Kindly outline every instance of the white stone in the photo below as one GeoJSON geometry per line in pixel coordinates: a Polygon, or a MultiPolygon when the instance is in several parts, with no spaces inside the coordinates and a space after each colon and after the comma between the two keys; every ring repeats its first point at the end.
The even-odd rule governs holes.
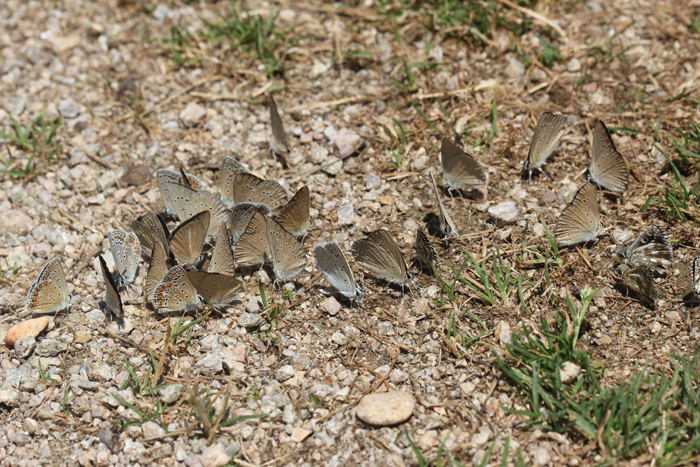
{"type": "Polygon", "coordinates": [[[415,407],[415,399],[412,394],[404,391],[392,391],[390,392],[369,394],[363,397],[357,407],[356,412],[357,417],[364,422],[376,426],[385,426],[394,425],[406,421],[412,414],[415,407]]]}

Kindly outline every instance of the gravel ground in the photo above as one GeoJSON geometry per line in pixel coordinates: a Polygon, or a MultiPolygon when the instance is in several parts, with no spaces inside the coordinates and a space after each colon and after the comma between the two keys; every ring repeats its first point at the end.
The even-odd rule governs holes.
{"type": "MultiPolygon", "coordinates": [[[[420,463],[411,442],[429,460],[445,452],[466,466],[481,460],[489,449],[491,465],[500,462],[508,438],[508,466],[516,463],[516,450],[531,465],[579,465],[603,462],[593,439],[536,429],[508,410],[524,408],[492,362],[492,350],[502,352],[512,329],[539,329],[541,315],[551,321],[554,311],[542,286],[543,270],[518,263],[524,237],[530,245],[544,242],[544,221],[551,227],[585,179],[590,151],[588,131],[595,118],[636,131],[614,133],[615,144],[630,163],[632,180],[622,199],[600,195],[601,212],[610,236],[587,248],[563,250],[563,264],[549,271],[552,295],[562,300],[588,285],[598,288],[579,345],[604,367],[608,385],[626,380],[641,361],[670,368],[673,354],[691,356],[697,347],[698,322],[680,300],[689,289],[688,262],[697,255],[695,221],[671,222],[658,208],[642,209],[648,197],[673,181],[661,151],[671,151],[678,130],[698,116],[698,35],[690,25],[698,4],[648,1],[538,3],[525,9],[504,1],[493,2],[506,20],[529,26],[520,36],[499,27],[481,44],[469,39],[475,31],[459,27],[432,33],[416,10],[384,7],[369,1],[356,5],[247,2],[249,16],[274,19],[268,58],[255,59],[255,49],[215,40],[205,22],[220,23],[231,5],[205,2],[53,2],[8,0],[0,5],[0,128],[14,136],[12,118],[25,128],[41,115],[46,122],[61,120],[55,140],[45,142],[26,177],[0,174],[0,337],[3,341],[42,266],[53,256],[62,259],[73,298],[70,310],[51,317],[46,331],[19,346],[0,346],[0,465],[412,465],[420,463]],[[144,213],[163,209],[154,170],[185,167],[215,192],[221,160],[229,154],[246,163],[257,175],[278,181],[291,194],[305,184],[311,189],[311,227],[304,243],[308,254],[315,244],[335,239],[349,255],[351,242],[380,227],[390,229],[410,264],[416,229],[437,208],[428,173],[439,172],[440,139],[462,133],[489,174],[487,203],[442,194],[462,236],[437,246],[443,261],[459,266],[466,252],[485,260],[498,248],[507,264],[530,285],[487,307],[468,287],[458,284],[456,305],[440,306],[441,284],[416,268],[410,291],[386,286],[351,263],[366,298],[357,306],[321,292],[328,284],[310,264],[289,291],[274,286],[267,272],[243,269],[238,273],[245,286],[239,300],[222,310],[165,318],[147,306],[143,292],[147,264],[142,262],[135,286],[122,293],[126,314],[122,323],[107,320],[98,305],[104,293],[97,257],[101,253],[114,270],[106,234],[144,213]],[[654,311],[629,298],[616,277],[614,250],[652,223],[664,224],[674,242],[674,265],[667,278],[657,282],[663,297],[654,311]],[[544,111],[565,113],[572,127],[543,173],[530,182],[519,175],[537,116],[544,111]],[[397,391],[411,418],[382,428],[357,419],[361,409],[381,418],[380,408],[357,407],[364,394],[397,391]],[[285,165],[269,151],[268,91],[274,93],[291,144],[285,165]],[[480,337],[465,349],[444,336],[451,318],[463,334],[480,337]],[[204,427],[196,405],[229,421],[213,431],[204,427]],[[172,328],[205,316],[166,346],[172,328]],[[548,68],[544,39],[561,54],[548,68]],[[405,155],[400,167],[392,166],[395,152],[405,155]],[[263,307],[260,286],[271,306],[263,307]]],[[[5,137],[0,152],[11,170],[23,170],[31,153],[5,137]]],[[[451,280],[450,268],[441,265],[441,275],[451,280]]]]}

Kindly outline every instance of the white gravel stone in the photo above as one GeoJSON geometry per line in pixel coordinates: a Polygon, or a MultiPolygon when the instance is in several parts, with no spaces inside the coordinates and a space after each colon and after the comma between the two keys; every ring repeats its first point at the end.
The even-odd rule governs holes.
{"type": "Polygon", "coordinates": [[[287,380],[293,377],[296,371],[292,365],[284,365],[278,369],[275,373],[275,377],[278,381],[282,382],[287,380]]]}
{"type": "Polygon", "coordinates": [[[359,146],[362,140],[360,136],[354,131],[349,129],[343,128],[335,134],[335,138],[333,140],[333,144],[337,147],[338,151],[339,157],[343,158],[353,153],[359,146]]]}
{"type": "Polygon", "coordinates": [[[577,365],[572,362],[566,362],[562,363],[560,371],[560,376],[561,382],[567,384],[576,380],[581,372],[581,367],[577,365]]]}
{"type": "Polygon", "coordinates": [[[242,313],[238,320],[238,325],[247,329],[255,328],[261,325],[264,321],[262,314],[258,313],[242,313]]]}
{"type": "Polygon", "coordinates": [[[191,102],[180,112],[179,117],[184,125],[189,128],[190,127],[194,127],[202,121],[206,115],[206,109],[195,102],[191,102]]]}
{"type": "Polygon", "coordinates": [[[332,316],[334,316],[341,310],[342,306],[335,298],[331,296],[324,300],[321,304],[321,308],[327,313],[332,316]]]}
{"type": "Polygon", "coordinates": [[[487,211],[496,225],[497,226],[501,226],[516,223],[519,214],[516,203],[512,201],[505,201],[492,206],[487,211]]]}
{"type": "Polygon", "coordinates": [[[65,99],[61,100],[58,106],[59,113],[64,117],[68,119],[74,118],[78,116],[80,109],[77,103],[71,99],[65,99]]]}
{"type": "Polygon", "coordinates": [[[203,375],[212,376],[222,371],[223,369],[223,363],[221,355],[218,350],[212,352],[208,354],[203,358],[197,361],[196,365],[201,371],[203,375]]]}
{"type": "Polygon", "coordinates": [[[141,424],[142,430],[142,434],[145,439],[154,439],[159,438],[165,435],[165,430],[157,422],[153,421],[149,421],[141,424]]]}
{"type": "Polygon", "coordinates": [[[30,357],[36,347],[36,340],[33,336],[29,336],[18,340],[14,346],[14,353],[16,357],[22,359],[26,359],[30,357]]]}
{"type": "Polygon", "coordinates": [[[339,207],[337,212],[338,220],[338,225],[352,225],[355,220],[355,214],[353,204],[350,202],[346,202],[339,207]]]}
{"type": "Polygon", "coordinates": [[[65,350],[65,345],[55,339],[45,339],[40,341],[36,348],[35,353],[41,357],[52,357],[57,355],[65,350]]]}
{"type": "Polygon", "coordinates": [[[162,402],[168,404],[172,404],[179,400],[182,394],[183,390],[183,385],[179,384],[169,384],[163,387],[159,390],[159,394],[162,402]]]}
{"type": "Polygon", "coordinates": [[[404,391],[392,391],[390,392],[369,394],[363,397],[357,406],[356,413],[357,417],[364,422],[376,426],[385,426],[394,425],[406,421],[412,414],[415,407],[415,399],[413,395],[404,391]]]}
{"type": "Polygon", "coordinates": [[[205,449],[200,457],[200,461],[204,467],[220,467],[226,465],[231,460],[230,456],[226,454],[225,448],[221,445],[219,443],[209,446],[205,449]]]}

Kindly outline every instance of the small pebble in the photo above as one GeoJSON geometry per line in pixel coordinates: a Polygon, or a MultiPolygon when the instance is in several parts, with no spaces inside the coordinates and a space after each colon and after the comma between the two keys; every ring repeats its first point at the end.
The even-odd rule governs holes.
{"type": "Polygon", "coordinates": [[[204,467],[219,467],[223,466],[227,464],[231,461],[231,457],[226,454],[225,448],[218,443],[207,447],[203,452],[200,458],[201,462],[204,467]]]}
{"type": "Polygon", "coordinates": [[[34,350],[36,346],[36,339],[32,336],[27,336],[17,341],[14,346],[14,352],[16,357],[22,359],[26,359],[30,357],[34,350]]]}
{"type": "Polygon", "coordinates": [[[560,371],[560,378],[561,382],[567,384],[576,380],[581,371],[581,367],[577,365],[572,362],[566,362],[562,363],[560,371]]]}
{"type": "Polygon", "coordinates": [[[292,435],[291,433],[290,439],[295,442],[300,443],[304,441],[312,432],[306,429],[298,427],[294,427],[292,430],[292,435]]]}
{"type": "Polygon", "coordinates": [[[412,414],[415,407],[415,399],[412,394],[404,391],[390,391],[392,392],[377,393],[369,394],[363,397],[357,407],[356,412],[357,417],[364,422],[376,426],[385,426],[394,425],[406,421],[412,414]]]}
{"type": "Polygon", "coordinates": [[[11,327],[7,332],[5,339],[6,346],[13,346],[18,340],[29,336],[36,337],[45,329],[49,322],[49,318],[46,316],[28,320],[11,327]]]}
{"type": "Polygon", "coordinates": [[[321,308],[327,313],[332,316],[335,316],[339,312],[341,308],[341,304],[333,297],[329,297],[321,303],[321,308]]]}
{"type": "Polygon", "coordinates": [[[284,365],[278,369],[275,373],[275,377],[278,381],[282,382],[287,380],[291,378],[295,375],[295,368],[291,365],[284,365]]]}
{"type": "Polygon", "coordinates": [[[493,206],[488,209],[488,212],[495,224],[500,227],[501,226],[515,223],[518,218],[518,210],[514,201],[505,201],[493,206]]]}
{"type": "Polygon", "coordinates": [[[262,314],[258,313],[242,313],[238,320],[238,326],[245,327],[243,328],[250,329],[255,328],[261,325],[264,321],[262,314]]]}

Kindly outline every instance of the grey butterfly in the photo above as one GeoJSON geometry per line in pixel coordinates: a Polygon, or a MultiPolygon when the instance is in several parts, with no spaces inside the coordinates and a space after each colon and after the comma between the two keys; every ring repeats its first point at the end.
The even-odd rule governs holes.
{"type": "Polygon", "coordinates": [[[297,192],[279,211],[274,217],[282,226],[286,230],[295,236],[299,237],[305,235],[310,225],[310,193],[307,186],[302,186],[297,192]]]}
{"type": "Polygon", "coordinates": [[[458,147],[448,138],[443,138],[441,149],[441,162],[446,182],[451,189],[458,190],[470,190],[483,188],[486,184],[486,173],[480,164],[471,156],[458,147]]]}
{"type": "Polygon", "coordinates": [[[524,163],[523,170],[527,172],[529,177],[531,177],[532,171],[541,169],[545,164],[550,155],[553,153],[560,139],[567,131],[566,119],[563,115],[544,112],[540,116],[533,134],[527,158],[524,163]]]}
{"type": "Polygon", "coordinates": [[[191,271],[186,274],[189,280],[206,303],[215,307],[224,306],[232,302],[242,289],[242,285],[239,280],[230,276],[221,274],[198,271],[191,271]]]}
{"type": "Polygon", "coordinates": [[[105,291],[104,308],[110,315],[118,318],[123,316],[123,306],[120,295],[112,274],[109,270],[101,254],[99,256],[99,262],[105,286],[105,291]]]}
{"type": "Polygon", "coordinates": [[[352,246],[352,253],[357,263],[363,267],[375,276],[390,283],[401,285],[407,285],[411,277],[408,272],[403,257],[397,244],[392,235],[386,229],[379,229],[369,234],[366,238],[355,241],[352,246]]]}
{"type": "Polygon", "coordinates": [[[251,173],[242,163],[231,157],[227,156],[223,160],[220,171],[219,185],[219,189],[221,200],[228,206],[234,205],[234,193],[233,195],[234,180],[235,176],[242,173],[251,173]]]}
{"type": "Polygon", "coordinates": [[[563,246],[569,246],[590,241],[598,237],[602,231],[602,227],[595,187],[588,181],[577,193],[570,205],[565,208],[560,217],[555,230],[555,235],[558,245],[563,246]]]}
{"type": "Polygon", "coordinates": [[[665,230],[660,225],[652,225],[643,232],[629,246],[617,248],[616,254],[623,257],[628,266],[633,267],[644,264],[648,266],[653,275],[662,275],[666,272],[666,268],[670,266],[673,260],[673,256],[672,247],[669,241],[665,230]]]}
{"type": "Polygon", "coordinates": [[[202,190],[197,191],[181,184],[170,182],[165,182],[173,203],[173,207],[177,216],[180,221],[184,221],[203,211],[209,211],[211,214],[211,219],[207,233],[208,237],[216,234],[220,225],[228,220],[229,212],[227,208],[217,196],[209,192],[202,190]]]}
{"type": "Polygon", "coordinates": [[[695,257],[691,264],[691,277],[693,293],[700,297],[700,257],[695,257]]]}
{"type": "Polygon", "coordinates": [[[127,232],[120,230],[111,230],[108,235],[111,250],[118,275],[118,282],[120,286],[133,283],[137,273],[140,256],[140,243],[138,238],[134,232],[127,232]]]}
{"type": "Polygon", "coordinates": [[[271,125],[271,132],[270,149],[276,154],[283,155],[289,152],[285,131],[274,100],[271,94],[270,94],[268,99],[271,125]]]}
{"type": "Polygon", "coordinates": [[[170,269],[156,286],[151,295],[151,301],[154,307],[160,312],[187,312],[197,309],[202,303],[196,289],[189,279],[187,273],[183,267],[178,265],[170,269]]]}
{"type": "Polygon", "coordinates": [[[416,238],[414,244],[414,248],[416,253],[416,257],[420,263],[428,267],[433,273],[439,262],[439,257],[437,252],[424,231],[419,228],[416,233],[416,238]]]}
{"type": "Polygon", "coordinates": [[[156,172],[157,182],[165,207],[166,214],[176,214],[176,210],[172,202],[172,194],[170,189],[172,184],[183,185],[196,191],[200,190],[203,186],[202,181],[194,175],[180,171],[180,172],[167,169],[160,169],[156,172]],[[185,177],[181,176],[184,173],[185,177]]]}
{"type": "Polygon", "coordinates": [[[296,237],[287,231],[274,219],[268,218],[267,228],[269,239],[269,244],[271,259],[276,280],[286,282],[291,280],[298,276],[306,265],[307,259],[303,247],[296,237]]]}
{"type": "Polygon", "coordinates": [[[196,214],[189,219],[181,223],[171,235],[170,242],[170,248],[178,264],[185,266],[189,266],[194,265],[200,261],[202,252],[210,222],[211,216],[210,211],[203,211],[196,214]]]}
{"type": "Polygon", "coordinates": [[[337,243],[333,241],[316,245],[313,251],[317,266],[326,279],[339,293],[352,301],[357,300],[363,296],[362,291],[355,281],[352,271],[345,256],[337,243]]]}
{"type": "Polygon", "coordinates": [[[255,265],[262,264],[271,257],[269,238],[267,230],[267,216],[256,210],[253,214],[245,231],[236,244],[234,252],[234,259],[237,264],[250,266],[255,265]]]}
{"type": "Polygon", "coordinates": [[[27,297],[26,308],[26,313],[56,313],[69,307],[71,297],[69,293],[62,264],[58,258],[53,258],[46,263],[36,280],[31,287],[27,297]]]}
{"type": "Polygon", "coordinates": [[[230,236],[225,224],[222,224],[216,236],[216,241],[208,268],[208,273],[213,273],[233,276],[235,268],[233,254],[230,241],[230,236]]]}
{"type": "Polygon", "coordinates": [[[591,178],[595,183],[604,188],[613,192],[620,194],[624,192],[627,186],[629,179],[628,167],[623,157],[616,149],[613,141],[607,128],[603,122],[598,119],[593,129],[593,139],[591,156],[592,160],[589,169],[589,173],[591,178]]]}
{"type": "Polygon", "coordinates": [[[254,203],[261,203],[267,205],[272,212],[287,203],[287,194],[283,187],[273,180],[264,180],[251,174],[241,173],[234,176],[233,197],[236,204],[245,202],[254,203]]]}
{"type": "Polygon", "coordinates": [[[260,203],[240,203],[235,205],[231,212],[229,224],[231,240],[232,244],[236,244],[247,228],[253,215],[256,211],[261,213],[266,217],[270,215],[270,210],[268,206],[260,203]]]}
{"type": "Polygon", "coordinates": [[[626,264],[622,264],[619,268],[622,276],[622,281],[624,285],[634,292],[642,303],[654,309],[659,296],[657,289],[650,271],[647,265],[643,264],[637,266],[631,267],[626,264]]]}
{"type": "Polygon", "coordinates": [[[456,227],[444,205],[439,192],[437,186],[433,172],[431,170],[430,174],[432,186],[437,200],[439,210],[438,214],[439,220],[439,227],[442,234],[449,238],[450,237],[458,234],[456,227]]]}
{"type": "Polygon", "coordinates": [[[169,248],[168,242],[169,232],[166,223],[158,214],[148,212],[135,220],[131,223],[130,227],[136,234],[139,239],[143,253],[145,251],[146,255],[150,257],[153,249],[156,242],[161,243],[167,252],[169,248]]]}
{"type": "Polygon", "coordinates": [[[158,284],[168,272],[168,257],[162,244],[156,243],[152,251],[149,267],[146,278],[145,285],[146,296],[148,300],[150,300],[155,289],[158,284]]]}

